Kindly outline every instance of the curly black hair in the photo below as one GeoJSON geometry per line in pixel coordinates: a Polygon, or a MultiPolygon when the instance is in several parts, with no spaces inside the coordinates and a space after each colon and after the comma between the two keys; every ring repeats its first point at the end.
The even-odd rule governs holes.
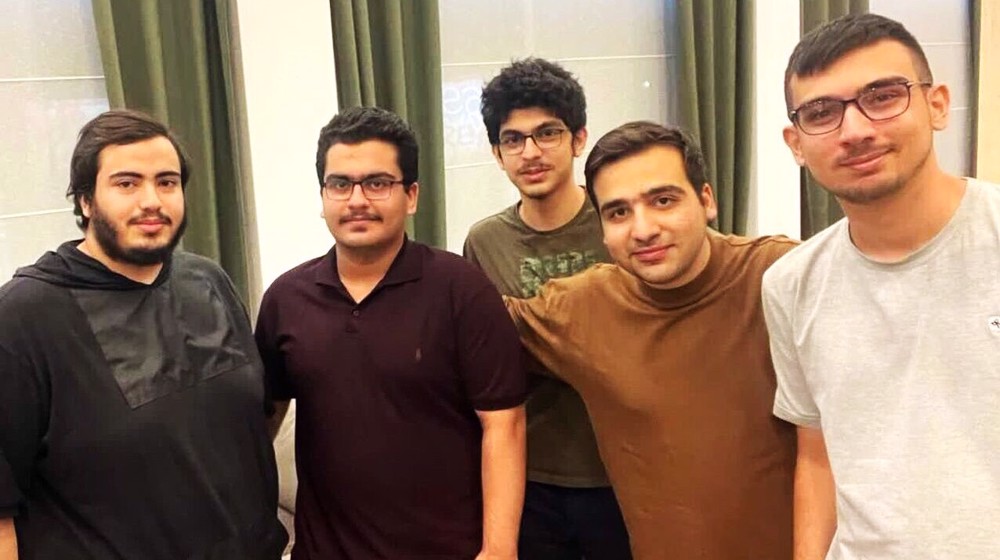
{"type": "Polygon", "coordinates": [[[583,90],[574,76],[558,64],[543,59],[531,57],[517,61],[506,67],[483,88],[480,108],[490,144],[494,146],[499,144],[500,127],[513,110],[538,107],[548,111],[564,122],[573,135],[586,126],[586,102],[583,90]]]}

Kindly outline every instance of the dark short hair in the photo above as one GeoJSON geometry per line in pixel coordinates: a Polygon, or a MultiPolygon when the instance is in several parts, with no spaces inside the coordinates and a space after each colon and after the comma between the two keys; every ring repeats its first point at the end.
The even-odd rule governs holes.
{"type": "Polygon", "coordinates": [[[99,156],[103,149],[112,145],[127,145],[159,137],[165,137],[171,142],[177,154],[180,164],[181,180],[182,188],[186,187],[190,172],[188,161],[184,151],[177,138],[165,125],[144,113],[132,110],[110,110],[99,115],[84,125],[79,133],[77,143],[72,154],[70,166],[70,181],[66,193],[67,198],[72,198],[78,226],[82,229],[87,229],[90,219],[83,215],[81,201],[92,202],[95,188],[100,165],[99,156]]]}
{"type": "Polygon", "coordinates": [[[482,90],[480,109],[490,144],[494,146],[499,144],[500,126],[508,119],[511,112],[517,109],[536,108],[544,109],[563,121],[573,135],[586,126],[586,101],[582,87],[572,74],[556,63],[533,57],[513,62],[492,79],[482,90]]]}
{"type": "Polygon", "coordinates": [[[802,38],[791,54],[785,71],[784,84],[786,108],[789,113],[794,109],[790,84],[792,76],[811,76],[823,71],[848,54],[858,49],[869,46],[881,41],[889,40],[899,42],[910,51],[920,81],[933,82],[933,77],[925,53],[916,39],[903,25],[896,21],[876,14],[867,13],[842,16],[812,30],[802,38]]]}
{"type": "Polygon", "coordinates": [[[694,140],[680,128],[665,126],[646,121],[636,121],[624,124],[612,130],[600,138],[594,146],[585,162],[585,177],[587,194],[595,209],[599,209],[594,184],[596,177],[602,168],[655,146],[662,146],[674,148],[682,155],[686,177],[692,185],[696,194],[700,196],[707,181],[704,159],[700,149],[694,140]]]}
{"type": "Polygon", "coordinates": [[[316,160],[316,170],[320,187],[323,187],[327,153],[334,144],[358,144],[371,140],[381,140],[397,147],[397,163],[403,175],[404,188],[409,189],[418,179],[418,165],[419,147],[414,132],[402,118],[393,112],[378,107],[354,107],[343,110],[335,116],[321,129],[318,141],[316,160]]]}

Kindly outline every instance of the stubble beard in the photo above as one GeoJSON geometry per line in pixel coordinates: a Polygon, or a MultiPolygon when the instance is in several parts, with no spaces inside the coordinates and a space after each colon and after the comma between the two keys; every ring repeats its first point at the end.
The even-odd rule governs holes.
{"type": "Polygon", "coordinates": [[[874,203],[891,197],[899,193],[925,166],[930,156],[931,148],[930,146],[916,165],[904,175],[899,175],[891,180],[875,186],[863,187],[846,186],[835,189],[826,189],[837,198],[847,203],[855,205],[862,205],[874,203]]]}

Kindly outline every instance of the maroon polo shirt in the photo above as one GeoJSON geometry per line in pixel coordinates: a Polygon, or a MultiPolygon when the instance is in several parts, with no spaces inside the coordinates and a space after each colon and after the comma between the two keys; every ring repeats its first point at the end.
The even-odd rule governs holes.
{"type": "Polygon", "coordinates": [[[327,255],[304,263],[279,277],[265,293],[256,330],[257,343],[264,361],[270,394],[274,400],[297,399],[296,454],[299,483],[296,510],[294,559],[471,559],[480,551],[482,535],[481,427],[475,410],[501,410],[523,404],[526,389],[518,336],[496,290],[483,273],[458,256],[407,240],[381,282],[361,303],[356,303],[339,280],[334,247],[327,255]]]}

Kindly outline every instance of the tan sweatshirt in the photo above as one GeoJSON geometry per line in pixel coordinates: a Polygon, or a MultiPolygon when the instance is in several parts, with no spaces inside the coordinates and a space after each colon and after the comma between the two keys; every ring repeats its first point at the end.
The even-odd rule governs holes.
{"type": "Polygon", "coordinates": [[[530,354],[580,392],[591,416],[601,454],[622,507],[636,560],[790,560],[792,547],[792,491],[795,454],[795,429],[771,414],[776,386],[761,307],[761,281],[764,270],[796,244],[784,237],[749,239],[710,232],[711,256],[707,267],[693,282],[673,290],[655,290],[618,266],[601,264],[575,276],[548,282],[537,297],[523,300],[510,299],[506,302],[530,354]]]}

